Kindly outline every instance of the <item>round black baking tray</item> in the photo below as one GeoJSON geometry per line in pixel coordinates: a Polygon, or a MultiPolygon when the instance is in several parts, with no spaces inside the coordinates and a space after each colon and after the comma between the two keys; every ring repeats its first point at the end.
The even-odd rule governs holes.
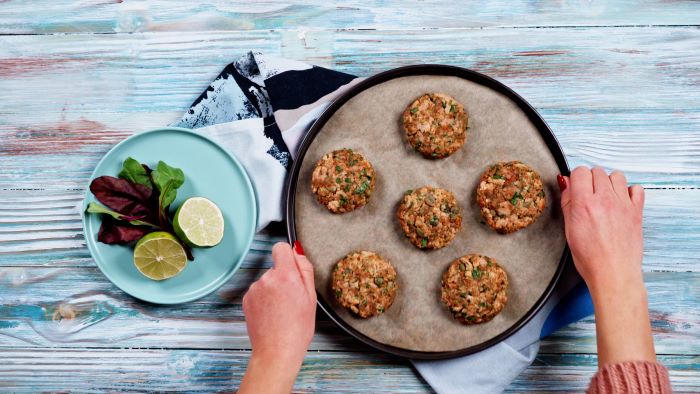
{"type": "MultiPolygon", "coordinates": [[[[562,175],[569,175],[568,164],[561,148],[552,131],[544,120],[528,102],[510,88],[494,79],[472,70],[453,66],[425,64],[407,66],[389,70],[363,80],[338,97],[321,115],[313,124],[299,146],[294,163],[285,186],[285,216],[289,242],[293,243],[296,239],[295,214],[295,197],[300,168],[308,149],[316,136],[337,110],[353,97],[366,89],[393,79],[407,76],[434,75],[459,77],[480,84],[504,95],[517,104],[535,126],[541,135],[553,157],[562,175]]],[[[388,345],[379,342],[361,333],[344,322],[323,299],[319,294],[318,305],[334,322],[351,335],[362,342],[379,350],[402,357],[417,359],[444,359],[467,355],[483,350],[504,340],[516,332],[532,319],[550,297],[570,256],[568,245],[566,245],[555,274],[543,293],[530,310],[519,320],[500,334],[480,344],[456,350],[435,352],[409,350],[388,345]]]]}

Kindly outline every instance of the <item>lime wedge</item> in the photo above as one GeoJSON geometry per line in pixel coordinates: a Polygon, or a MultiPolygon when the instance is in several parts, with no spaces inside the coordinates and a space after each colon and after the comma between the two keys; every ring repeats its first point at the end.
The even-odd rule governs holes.
{"type": "Polygon", "coordinates": [[[223,216],[219,208],[211,201],[202,197],[193,197],[186,200],[176,211],[173,224],[176,234],[185,242],[189,245],[195,247],[209,247],[214,246],[222,241],[224,230],[224,223],[223,216]]]}
{"type": "Polygon", "coordinates": [[[185,267],[187,263],[187,257],[183,246],[178,242],[177,238],[169,233],[160,231],[150,233],[141,238],[136,244],[134,252],[134,263],[136,267],[142,274],[151,279],[156,280],[162,280],[170,278],[180,273],[185,267]]]}

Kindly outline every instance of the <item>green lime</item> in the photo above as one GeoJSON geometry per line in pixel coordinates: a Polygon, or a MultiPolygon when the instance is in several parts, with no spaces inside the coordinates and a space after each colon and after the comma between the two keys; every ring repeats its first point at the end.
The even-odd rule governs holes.
{"type": "Polygon", "coordinates": [[[180,273],[185,267],[187,263],[187,257],[184,248],[180,243],[175,236],[167,232],[160,231],[150,233],[141,238],[137,243],[134,250],[134,264],[141,273],[147,277],[154,280],[162,280],[170,278],[180,273]]]}
{"type": "Polygon", "coordinates": [[[209,247],[214,246],[222,241],[224,230],[224,221],[223,216],[219,208],[211,201],[202,197],[193,197],[186,200],[176,211],[173,224],[176,234],[185,242],[189,245],[195,247],[209,247]]]}

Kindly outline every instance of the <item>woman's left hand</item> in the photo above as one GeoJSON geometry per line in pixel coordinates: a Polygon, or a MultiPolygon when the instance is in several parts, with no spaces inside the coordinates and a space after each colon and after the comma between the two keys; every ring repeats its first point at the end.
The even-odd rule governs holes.
{"type": "Polygon", "coordinates": [[[272,249],[273,267],[251,286],[243,299],[243,307],[248,333],[252,346],[252,355],[239,392],[290,393],[314,332],[316,304],[313,267],[303,254],[300,245],[294,248],[302,253],[294,252],[288,243],[276,243],[272,249]]]}

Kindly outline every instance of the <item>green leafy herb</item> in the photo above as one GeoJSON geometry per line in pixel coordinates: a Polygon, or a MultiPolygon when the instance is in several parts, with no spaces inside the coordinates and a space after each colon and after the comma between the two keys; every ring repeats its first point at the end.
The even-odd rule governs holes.
{"type": "Polygon", "coordinates": [[[505,178],[501,175],[497,173],[492,176],[493,179],[497,179],[504,180],[505,178]]]}
{"type": "MultiPolygon", "coordinates": [[[[177,190],[184,182],[184,173],[179,169],[171,167],[161,161],[154,172],[145,165],[139,163],[132,158],[127,158],[124,162],[118,178],[107,176],[101,176],[94,179],[90,185],[90,190],[95,197],[102,205],[95,203],[89,203],[86,212],[107,215],[103,218],[97,238],[99,242],[110,244],[125,244],[140,239],[144,234],[157,230],[175,233],[168,217],[168,207],[175,199],[177,190]]],[[[181,242],[189,260],[193,260],[190,247],[181,242]]]]}
{"type": "Polygon", "coordinates": [[[355,189],[354,193],[357,194],[364,194],[368,189],[370,185],[370,181],[369,180],[365,180],[362,184],[355,189]]]}
{"type": "Polygon", "coordinates": [[[338,183],[338,184],[342,182],[341,178],[336,178],[336,183],[338,183]]]}
{"type": "Polygon", "coordinates": [[[423,248],[427,247],[427,245],[428,239],[426,238],[422,238],[421,243],[421,248],[423,248]]]}
{"type": "Polygon", "coordinates": [[[347,204],[348,202],[347,198],[345,196],[341,196],[340,199],[340,206],[343,206],[347,204]]]}
{"type": "Polygon", "coordinates": [[[412,114],[416,114],[414,113],[418,112],[418,108],[417,107],[413,107],[413,109],[412,107],[410,111],[411,113],[412,114]]]}
{"type": "Polygon", "coordinates": [[[350,190],[350,185],[345,185],[344,190],[345,192],[349,192],[350,190]]]}
{"type": "Polygon", "coordinates": [[[404,195],[408,195],[414,192],[413,191],[412,189],[411,189],[409,189],[405,191],[404,194],[404,195]]]}
{"type": "Polygon", "coordinates": [[[432,216],[429,222],[429,224],[433,226],[437,225],[439,221],[437,217],[438,216],[432,216]]]}
{"type": "Polygon", "coordinates": [[[342,171],[342,167],[338,165],[335,167],[336,172],[337,171],[342,171]]]}
{"type": "Polygon", "coordinates": [[[336,298],[340,298],[342,294],[342,291],[339,289],[335,289],[335,294],[336,298]]]}
{"type": "Polygon", "coordinates": [[[177,189],[183,184],[185,179],[183,171],[181,169],[172,167],[161,161],[159,161],[156,168],[152,173],[152,179],[160,193],[159,198],[159,203],[161,210],[165,210],[175,199],[177,194],[177,189]]]}
{"type": "Polygon", "coordinates": [[[516,191],[513,196],[510,200],[511,204],[515,206],[516,204],[517,206],[518,199],[523,200],[524,200],[523,196],[517,191],[516,191]]]}
{"type": "Polygon", "coordinates": [[[140,184],[149,188],[153,188],[148,172],[145,166],[144,166],[136,160],[129,156],[124,162],[121,170],[118,175],[118,177],[129,181],[136,184],[140,184]]]}
{"type": "Polygon", "coordinates": [[[450,104],[450,113],[454,113],[457,112],[457,108],[456,105],[452,104],[450,104]]]}
{"type": "Polygon", "coordinates": [[[472,278],[477,279],[478,279],[482,276],[483,272],[478,267],[474,267],[472,271],[472,278]]]}
{"type": "Polygon", "coordinates": [[[346,183],[351,183],[351,181],[352,183],[351,178],[346,177],[345,180],[346,183]]]}

